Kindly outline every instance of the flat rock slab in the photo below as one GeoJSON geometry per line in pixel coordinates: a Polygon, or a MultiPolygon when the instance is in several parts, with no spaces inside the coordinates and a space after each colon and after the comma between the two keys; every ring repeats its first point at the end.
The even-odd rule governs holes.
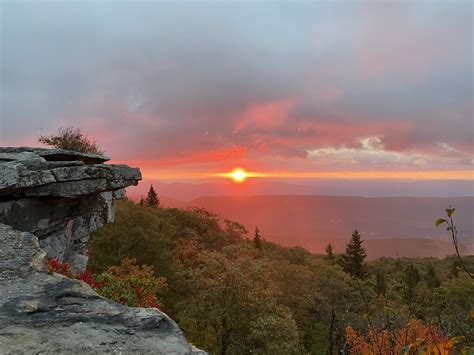
{"type": "Polygon", "coordinates": [[[204,354],[194,349],[186,340],[176,323],[165,314],[155,309],[146,309],[123,306],[100,296],[85,283],[67,278],[61,275],[44,271],[44,253],[39,247],[38,241],[33,234],[17,231],[8,226],[0,224],[0,348],[1,354],[61,353],[80,354],[127,353],[144,354],[204,354]]]}
{"type": "Polygon", "coordinates": [[[34,147],[0,147],[0,153],[33,153],[38,156],[43,158],[48,161],[81,161],[87,164],[94,164],[103,163],[110,160],[110,158],[106,156],[92,153],[85,153],[79,152],[60,149],[32,148],[34,147]]]}
{"type": "Polygon", "coordinates": [[[141,177],[140,169],[127,167],[126,165],[102,164],[110,159],[102,155],[69,151],[65,150],[22,147],[17,148],[11,147],[0,147],[0,196],[12,195],[17,196],[51,196],[74,197],[107,191],[113,191],[137,184],[141,177]]]}
{"type": "Polygon", "coordinates": [[[10,295],[0,307],[0,349],[8,354],[53,353],[110,353],[193,354],[191,347],[187,342],[178,326],[166,315],[158,310],[128,307],[118,304],[99,296],[87,285],[80,281],[71,280],[56,274],[35,272],[25,277],[11,279],[5,282],[0,281],[1,292],[10,295]],[[16,293],[16,297],[10,296],[16,293]]]}

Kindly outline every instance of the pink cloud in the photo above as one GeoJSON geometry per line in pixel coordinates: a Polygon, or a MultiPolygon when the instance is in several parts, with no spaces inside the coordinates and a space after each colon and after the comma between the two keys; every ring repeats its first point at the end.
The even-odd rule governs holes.
{"type": "Polygon", "coordinates": [[[295,99],[291,98],[282,100],[265,103],[260,103],[254,104],[247,108],[243,114],[238,118],[234,125],[234,133],[238,133],[247,129],[269,130],[284,126],[288,121],[288,116],[289,110],[295,105],[295,99]]]}
{"type": "Polygon", "coordinates": [[[233,147],[231,148],[225,148],[203,151],[198,151],[191,153],[187,153],[161,159],[143,160],[131,160],[115,161],[118,163],[124,163],[134,165],[138,165],[145,169],[156,168],[168,169],[178,167],[178,168],[195,165],[201,167],[205,164],[212,163],[210,164],[229,165],[235,165],[237,161],[241,161],[247,156],[247,149],[243,147],[233,147]]]}

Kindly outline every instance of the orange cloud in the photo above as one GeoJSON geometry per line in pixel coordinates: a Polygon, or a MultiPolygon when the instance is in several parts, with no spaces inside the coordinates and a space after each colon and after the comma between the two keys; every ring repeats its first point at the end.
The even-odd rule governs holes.
{"type": "Polygon", "coordinates": [[[113,163],[122,163],[134,166],[139,166],[144,171],[148,171],[152,169],[173,168],[182,166],[199,164],[200,165],[210,162],[214,163],[218,162],[222,163],[231,161],[234,162],[244,158],[247,153],[247,149],[243,147],[235,147],[231,148],[227,148],[197,152],[175,157],[152,160],[137,160],[113,161],[113,163]]]}
{"type": "MultiPolygon", "coordinates": [[[[426,171],[335,171],[303,172],[277,171],[260,172],[256,171],[246,172],[248,178],[273,179],[333,179],[356,180],[360,179],[369,180],[392,180],[396,179],[405,180],[465,180],[474,181],[474,171],[470,170],[454,170],[450,171],[434,170],[428,170],[426,171]]],[[[189,179],[232,178],[232,173],[225,172],[213,173],[209,172],[165,170],[153,170],[143,169],[144,178],[149,179],[161,179],[166,180],[171,179],[189,179]]]]}
{"type": "Polygon", "coordinates": [[[307,179],[316,178],[321,179],[398,179],[421,180],[474,180],[474,171],[470,170],[460,170],[448,171],[435,170],[431,171],[338,171],[316,172],[277,172],[267,173],[264,177],[271,178],[284,178],[307,179]]]}

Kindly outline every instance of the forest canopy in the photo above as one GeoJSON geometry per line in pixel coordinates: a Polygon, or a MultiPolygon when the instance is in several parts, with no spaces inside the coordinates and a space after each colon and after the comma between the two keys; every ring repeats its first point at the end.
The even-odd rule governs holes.
{"type": "MultiPolygon", "coordinates": [[[[313,254],[300,247],[284,247],[265,241],[265,231],[257,229],[258,241],[238,222],[224,220],[203,209],[172,209],[142,206],[126,199],[117,203],[116,222],[97,231],[89,245],[91,274],[100,276],[95,280],[106,280],[112,269],[116,278],[121,273],[117,267],[127,259],[146,268],[148,280],[160,280],[154,295],[160,308],[171,316],[183,330],[190,342],[211,353],[222,354],[335,354],[341,351],[353,353],[396,353],[409,349],[461,349],[472,345],[474,341],[474,281],[463,272],[456,257],[415,259],[401,258],[396,259],[386,258],[366,262],[363,246],[363,233],[355,231],[348,239],[347,252],[342,255],[334,254],[329,245],[326,255],[313,254]]],[[[463,261],[469,269],[474,269],[474,257],[466,257],[463,261]]]]}

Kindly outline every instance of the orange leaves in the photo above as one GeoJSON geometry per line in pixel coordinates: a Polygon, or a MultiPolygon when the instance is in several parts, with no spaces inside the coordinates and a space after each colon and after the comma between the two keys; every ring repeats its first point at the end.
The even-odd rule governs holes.
{"type": "Polygon", "coordinates": [[[351,348],[350,354],[361,354],[365,355],[382,353],[385,354],[413,354],[417,353],[428,354],[452,354],[456,344],[462,340],[462,337],[455,337],[449,338],[444,336],[439,328],[431,324],[426,324],[419,320],[412,320],[404,327],[395,332],[387,329],[379,331],[369,327],[368,338],[358,334],[350,325],[346,329],[346,333],[347,341],[351,348]]]}

